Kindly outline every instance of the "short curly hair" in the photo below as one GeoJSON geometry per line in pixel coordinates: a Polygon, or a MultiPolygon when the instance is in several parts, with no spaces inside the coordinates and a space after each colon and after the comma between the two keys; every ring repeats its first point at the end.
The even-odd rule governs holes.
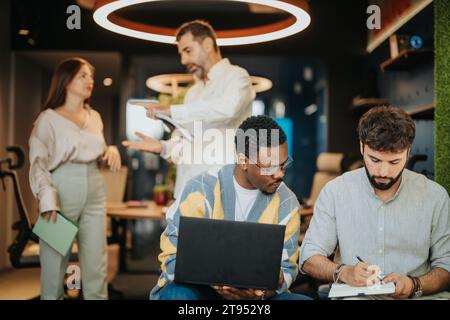
{"type": "Polygon", "coordinates": [[[359,121],[358,128],[357,130],[360,142],[374,150],[384,152],[400,152],[410,147],[414,140],[415,136],[415,124],[410,115],[404,110],[398,107],[390,106],[381,106],[373,108],[364,114],[359,121]]]}
{"type": "Polygon", "coordinates": [[[257,116],[252,116],[243,121],[237,130],[235,136],[235,142],[236,152],[244,154],[250,159],[250,155],[258,154],[260,147],[269,147],[281,145],[285,143],[287,139],[285,134],[281,127],[272,118],[262,115],[257,116]]]}

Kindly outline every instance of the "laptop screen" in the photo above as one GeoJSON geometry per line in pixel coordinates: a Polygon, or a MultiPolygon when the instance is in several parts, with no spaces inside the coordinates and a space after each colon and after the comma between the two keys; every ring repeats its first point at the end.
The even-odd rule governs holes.
{"type": "Polygon", "coordinates": [[[241,288],[270,289],[277,289],[281,266],[282,253],[285,230],[285,226],[268,224],[219,220],[200,218],[180,217],[180,222],[175,271],[175,281],[185,283],[209,285],[223,285],[241,288]]]}

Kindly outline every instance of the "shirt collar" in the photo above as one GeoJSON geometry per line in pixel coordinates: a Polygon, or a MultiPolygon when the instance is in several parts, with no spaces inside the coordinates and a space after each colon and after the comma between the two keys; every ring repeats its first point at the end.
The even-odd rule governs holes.
{"type": "Polygon", "coordinates": [[[242,187],[236,179],[233,173],[233,181],[236,191],[236,195],[241,194],[251,195],[255,195],[259,193],[259,189],[249,189],[242,187]]]}
{"type": "MultiPolygon", "coordinates": [[[[400,179],[400,185],[396,192],[386,203],[388,203],[396,199],[400,193],[406,183],[407,177],[408,176],[407,169],[404,169],[402,175],[400,179]]],[[[374,197],[379,200],[378,196],[375,194],[375,190],[373,186],[371,184],[367,176],[366,170],[365,168],[361,168],[363,173],[364,186],[368,189],[369,193],[374,197]]]]}
{"type": "MultiPolygon", "coordinates": [[[[207,77],[209,80],[213,80],[220,77],[222,73],[224,73],[230,64],[230,62],[228,58],[224,58],[222,59],[212,66],[208,73],[207,77]]],[[[200,82],[204,83],[198,77],[194,75],[196,82],[200,82]]]]}
{"type": "Polygon", "coordinates": [[[390,202],[396,199],[399,195],[402,190],[407,183],[408,177],[407,169],[404,169],[402,173],[400,184],[399,188],[398,189],[392,198],[387,201],[388,202],[390,202]]]}

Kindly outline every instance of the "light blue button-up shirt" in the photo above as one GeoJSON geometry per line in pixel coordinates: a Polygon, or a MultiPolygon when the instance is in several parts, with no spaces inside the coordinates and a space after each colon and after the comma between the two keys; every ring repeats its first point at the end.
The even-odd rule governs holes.
{"type": "Polygon", "coordinates": [[[437,266],[450,272],[450,234],[449,197],[447,192],[443,187],[421,175],[405,169],[402,176],[401,184],[395,195],[386,204],[377,197],[368,179],[364,167],[344,174],[330,182],[323,188],[315,204],[313,217],[300,250],[300,266],[309,258],[316,255],[330,256],[339,244],[339,254],[336,262],[353,265],[358,262],[356,256],[361,257],[365,262],[378,265],[385,275],[395,271],[406,275],[421,276],[437,266]]]}

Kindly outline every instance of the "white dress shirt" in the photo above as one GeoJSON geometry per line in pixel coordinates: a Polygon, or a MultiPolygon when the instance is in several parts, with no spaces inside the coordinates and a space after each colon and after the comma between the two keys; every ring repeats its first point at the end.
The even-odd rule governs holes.
{"type": "Polygon", "coordinates": [[[175,132],[171,139],[162,142],[163,146],[162,157],[177,164],[177,173],[174,197],[177,198],[181,193],[183,187],[189,179],[207,170],[220,167],[235,161],[234,130],[248,117],[252,115],[252,102],[255,96],[250,76],[246,70],[238,66],[230,64],[229,59],[225,58],[215,64],[208,73],[207,82],[197,79],[194,85],[187,91],[183,105],[171,105],[171,117],[194,135],[194,142],[189,142],[175,132]],[[228,137],[221,141],[198,136],[197,131],[194,132],[194,121],[201,122],[203,131],[214,128],[217,134],[228,137]],[[174,151],[176,146],[181,148],[180,144],[199,151],[204,157],[199,159],[193,159],[193,156],[174,151]],[[207,153],[208,149],[214,144],[221,151],[217,153],[207,153]],[[185,161],[189,156],[191,160],[199,160],[192,164],[185,161]],[[225,135],[227,129],[232,129],[232,134],[225,135]]]}
{"type": "Polygon", "coordinates": [[[55,210],[60,210],[57,190],[52,183],[51,172],[63,164],[68,162],[87,163],[94,161],[106,151],[106,145],[103,133],[103,125],[100,114],[91,108],[86,106],[88,113],[84,124],[81,129],[73,122],[61,115],[53,109],[47,109],[40,114],[35,122],[29,141],[29,149],[30,167],[29,176],[31,189],[34,195],[39,201],[40,213],[55,210]]]}

